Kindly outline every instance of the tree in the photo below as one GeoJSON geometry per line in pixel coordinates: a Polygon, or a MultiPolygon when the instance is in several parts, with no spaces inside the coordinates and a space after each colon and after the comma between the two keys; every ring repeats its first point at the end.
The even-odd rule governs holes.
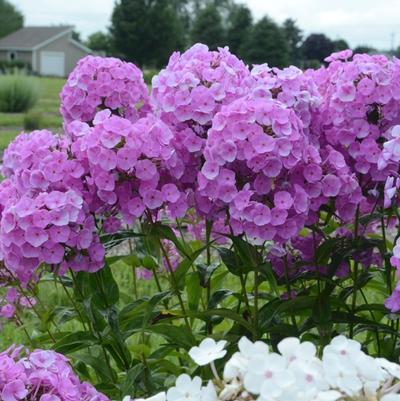
{"type": "Polygon", "coordinates": [[[345,50],[350,49],[350,47],[348,43],[343,39],[338,39],[333,41],[334,49],[335,52],[345,50]]]}
{"type": "Polygon", "coordinates": [[[289,65],[289,51],[287,39],[283,31],[274,21],[267,17],[264,17],[254,25],[249,36],[248,40],[244,43],[242,51],[245,60],[252,64],[258,64],[267,62],[270,66],[277,67],[283,67],[289,65]]]}
{"type": "Polygon", "coordinates": [[[101,51],[106,53],[107,54],[111,53],[111,49],[110,36],[106,33],[99,31],[92,33],[88,38],[86,42],[86,46],[95,51],[101,51]]]}
{"type": "Polygon", "coordinates": [[[285,34],[288,44],[290,63],[294,65],[299,65],[301,61],[301,53],[300,46],[303,38],[303,34],[301,29],[297,25],[295,20],[289,18],[284,21],[283,26],[283,30],[285,34]]]}
{"type": "Polygon", "coordinates": [[[191,33],[191,42],[195,43],[199,42],[208,45],[210,49],[215,49],[220,46],[224,46],[224,29],[222,21],[222,17],[218,8],[215,4],[211,3],[199,10],[193,22],[191,33]]]}
{"type": "Polygon", "coordinates": [[[226,34],[226,44],[230,47],[230,51],[241,57],[244,44],[247,41],[251,31],[253,20],[252,15],[250,10],[247,6],[243,5],[235,5],[232,9],[229,16],[229,20],[230,22],[226,34]]]}
{"type": "Polygon", "coordinates": [[[72,35],[72,39],[80,43],[82,43],[81,35],[79,31],[73,30],[72,35]]]}
{"type": "Polygon", "coordinates": [[[112,44],[117,54],[126,60],[133,61],[141,67],[145,65],[159,68],[164,65],[173,51],[182,49],[185,44],[184,37],[184,23],[181,17],[176,11],[174,2],[166,0],[120,0],[115,3],[112,15],[110,31],[112,38],[112,44]]]}
{"type": "Polygon", "coordinates": [[[354,47],[353,53],[356,54],[364,54],[362,53],[373,54],[377,52],[377,50],[376,49],[370,46],[366,45],[360,45],[355,48],[354,47]]]}
{"type": "Polygon", "coordinates": [[[325,58],[331,54],[334,50],[334,44],[328,37],[323,34],[310,34],[306,39],[302,45],[302,50],[303,56],[305,60],[316,60],[320,62],[323,62],[325,58]]]}
{"type": "Polygon", "coordinates": [[[23,27],[24,18],[21,12],[14,7],[9,1],[5,0],[0,0],[0,37],[3,37],[23,27]]]}

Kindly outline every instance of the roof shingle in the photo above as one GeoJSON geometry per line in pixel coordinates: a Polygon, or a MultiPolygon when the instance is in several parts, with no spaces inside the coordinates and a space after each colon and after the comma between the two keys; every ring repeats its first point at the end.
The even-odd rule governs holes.
{"type": "Polygon", "coordinates": [[[0,49],[23,49],[30,50],[35,47],[57,35],[62,33],[68,31],[72,30],[73,26],[32,26],[30,27],[25,27],[1,39],[0,40],[0,49]]]}

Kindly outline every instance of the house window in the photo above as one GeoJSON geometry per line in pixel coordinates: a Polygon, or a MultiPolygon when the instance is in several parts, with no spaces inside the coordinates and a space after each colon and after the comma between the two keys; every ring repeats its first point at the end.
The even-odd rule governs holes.
{"type": "Polygon", "coordinates": [[[15,61],[17,58],[17,53],[14,51],[10,51],[8,54],[9,60],[11,61],[15,61]]]}

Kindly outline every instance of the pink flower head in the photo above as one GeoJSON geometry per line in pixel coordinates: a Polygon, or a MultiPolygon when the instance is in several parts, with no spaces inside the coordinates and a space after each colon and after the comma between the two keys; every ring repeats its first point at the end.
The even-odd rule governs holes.
{"type": "MultiPolygon", "coordinates": [[[[307,159],[301,148],[312,148],[305,135],[300,121],[294,112],[278,101],[270,98],[260,98],[252,94],[223,107],[221,112],[215,116],[215,122],[209,131],[204,152],[205,161],[198,178],[200,194],[214,202],[217,208],[226,207],[238,233],[244,232],[252,238],[286,240],[297,233],[309,210],[308,191],[299,189],[297,170],[302,171],[307,159]],[[236,151],[231,155],[225,144],[236,151]],[[240,189],[244,182],[248,189],[240,189]],[[238,136],[238,128],[241,132],[238,136]],[[269,205],[274,206],[271,210],[269,205]]],[[[306,173],[314,183],[322,179],[322,168],[316,163],[322,160],[315,157],[315,166],[314,173],[306,173]]],[[[313,154],[318,155],[318,150],[314,147],[313,154]]]]}
{"type": "MultiPolygon", "coordinates": [[[[181,54],[176,52],[172,55],[166,68],[153,78],[152,85],[151,103],[161,118],[173,131],[173,144],[177,152],[178,163],[183,162],[179,172],[181,183],[195,191],[197,174],[202,168],[202,153],[209,130],[213,120],[222,107],[249,93],[252,83],[249,69],[242,61],[229,52],[228,48],[220,48],[215,51],[210,51],[208,47],[202,44],[196,44],[181,54]]],[[[232,142],[227,141],[221,145],[224,149],[223,156],[228,163],[236,158],[236,145],[232,142]]]]}
{"type": "Polygon", "coordinates": [[[110,401],[107,397],[100,393],[92,386],[89,383],[81,382],[74,372],[64,356],[53,351],[37,350],[30,353],[22,347],[11,346],[10,349],[0,354],[0,399],[6,401],[36,400],[44,401],[79,400],[110,401]]]}
{"type": "MultiPolygon", "coordinates": [[[[93,56],[87,56],[78,62],[76,67],[69,76],[67,81],[60,94],[61,102],[60,110],[67,125],[67,131],[74,135],[81,135],[86,128],[78,130],[74,121],[75,126],[68,124],[75,120],[82,122],[90,122],[94,120],[98,108],[105,107],[132,121],[136,120],[149,109],[148,103],[149,99],[148,89],[143,79],[142,73],[134,64],[125,62],[115,58],[105,58],[93,56]]],[[[110,146],[118,139],[118,135],[110,135],[106,143],[110,146]]],[[[100,120],[99,116],[96,121],[100,120]]]]}

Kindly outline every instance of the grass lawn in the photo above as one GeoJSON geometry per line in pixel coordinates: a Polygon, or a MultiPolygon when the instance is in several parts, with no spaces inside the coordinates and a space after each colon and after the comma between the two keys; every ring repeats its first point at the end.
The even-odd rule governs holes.
{"type": "MultiPolygon", "coordinates": [[[[39,100],[30,112],[42,115],[41,128],[49,129],[56,132],[60,130],[62,125],[62,119],[59,112],[59,94],[65,81],[64,79],[56,78],[48,78],[38,77],[33,79],[37,82],[39,93],[39,100]]],[[[0,150],[4,149],[14,137],[24,130],[24,113],[0,113],[0,150]]]]}

